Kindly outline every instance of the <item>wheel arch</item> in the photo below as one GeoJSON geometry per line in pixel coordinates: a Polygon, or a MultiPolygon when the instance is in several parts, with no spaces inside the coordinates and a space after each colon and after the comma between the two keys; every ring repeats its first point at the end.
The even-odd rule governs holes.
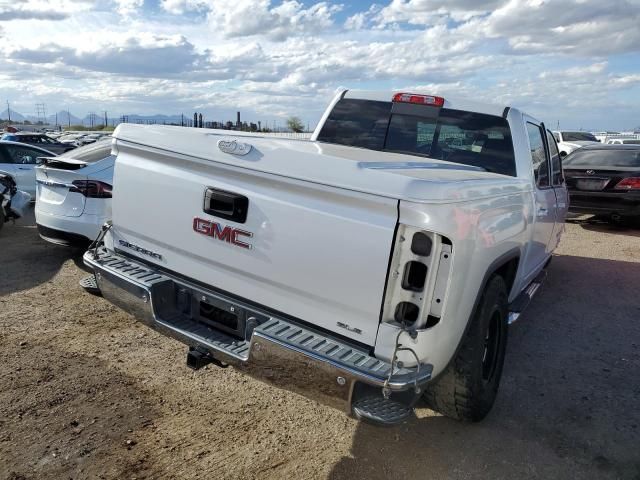
{"type": "Polygon", "coordinates": [[[489,266],[486,271],[476,294],[471,312],[467,319],[464,330],[452,355],[447,364],[433,380],[437,379],[440,375],[446,371],[449,365],[456,357],[468,332],[471,322],[476,313],[483,294],[490,279],[497,274],[503,278],[507,287],[507,295],[509,296],[514,285],[521,257],[521,249],[515,246],[514,248],[504,253],[494,260],[489,266]]]}

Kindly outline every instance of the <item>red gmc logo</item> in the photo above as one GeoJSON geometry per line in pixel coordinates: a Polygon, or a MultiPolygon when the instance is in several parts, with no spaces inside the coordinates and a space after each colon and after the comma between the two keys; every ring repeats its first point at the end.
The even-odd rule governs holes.
{"type": "Polygon", "coordinates": [[[253,233],[239,229],[236,229],[230,226],[223,226],[216,222],[195,217],[193,221],[193,230],[198,233],[215,238],[222,241],[247,249],[252,249],[252,245],[242,241],[238,237],[253,237],[253,233]]]}

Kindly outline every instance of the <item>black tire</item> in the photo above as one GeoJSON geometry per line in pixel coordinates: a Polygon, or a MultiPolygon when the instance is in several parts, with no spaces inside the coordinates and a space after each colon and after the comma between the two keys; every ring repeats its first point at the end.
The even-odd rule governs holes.
{"type": "Polygon", "coordinates": [[[503,277],[493,276],[488,283],[457,353],[443,373],[426,387],[424,398],[429,407],[446,416],[460,421],[475,422],[482,420],[490,411],[495,401],[502,373],[507,342],[508,320],[507,290],[503,277]]]}

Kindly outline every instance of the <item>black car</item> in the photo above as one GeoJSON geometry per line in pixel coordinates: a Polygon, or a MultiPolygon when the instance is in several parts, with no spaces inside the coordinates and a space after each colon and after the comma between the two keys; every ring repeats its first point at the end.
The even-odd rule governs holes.
{"type": "Polygon", "coordinates": [[[50,137],[45,134],[37,133],[17,132],[19,133],[5,133],[0,139],[2,140],[22,143],[37,146],[45,149],[58,155],[73,149],[76,146],[67,144],[61,143],[50,137]]]}
{"type": "Polygon", "coordinates": [[[615,220],[619,220],[633,217],[640,218],[640,145],[589,145],[576,150],[563,160],[564,173],[570,196],[570,211],[580,213],[588,213],[607,216],[615,220]]]}

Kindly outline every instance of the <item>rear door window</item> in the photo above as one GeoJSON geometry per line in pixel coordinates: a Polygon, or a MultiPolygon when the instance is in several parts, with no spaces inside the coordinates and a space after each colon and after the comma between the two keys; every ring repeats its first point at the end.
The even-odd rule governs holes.
{"type": "Polygon", "coordinates": [[[536,183],[538,187],[543,188],[550,186],[549,177],[549,169],[543,136],[543,132],[540,126],[527,122],[527,132],[529,140],[531,157],[536,183]]]}
{"type": "Polygon", "coordinates": [[[563,181],[562,166],[561,159],[557,145],[555,141],[554,137],[551,132],[547,131],[547,138],[549,149],[551,164],[551,177],[552,185],[557,186],[562,185],[563,181]]]}

